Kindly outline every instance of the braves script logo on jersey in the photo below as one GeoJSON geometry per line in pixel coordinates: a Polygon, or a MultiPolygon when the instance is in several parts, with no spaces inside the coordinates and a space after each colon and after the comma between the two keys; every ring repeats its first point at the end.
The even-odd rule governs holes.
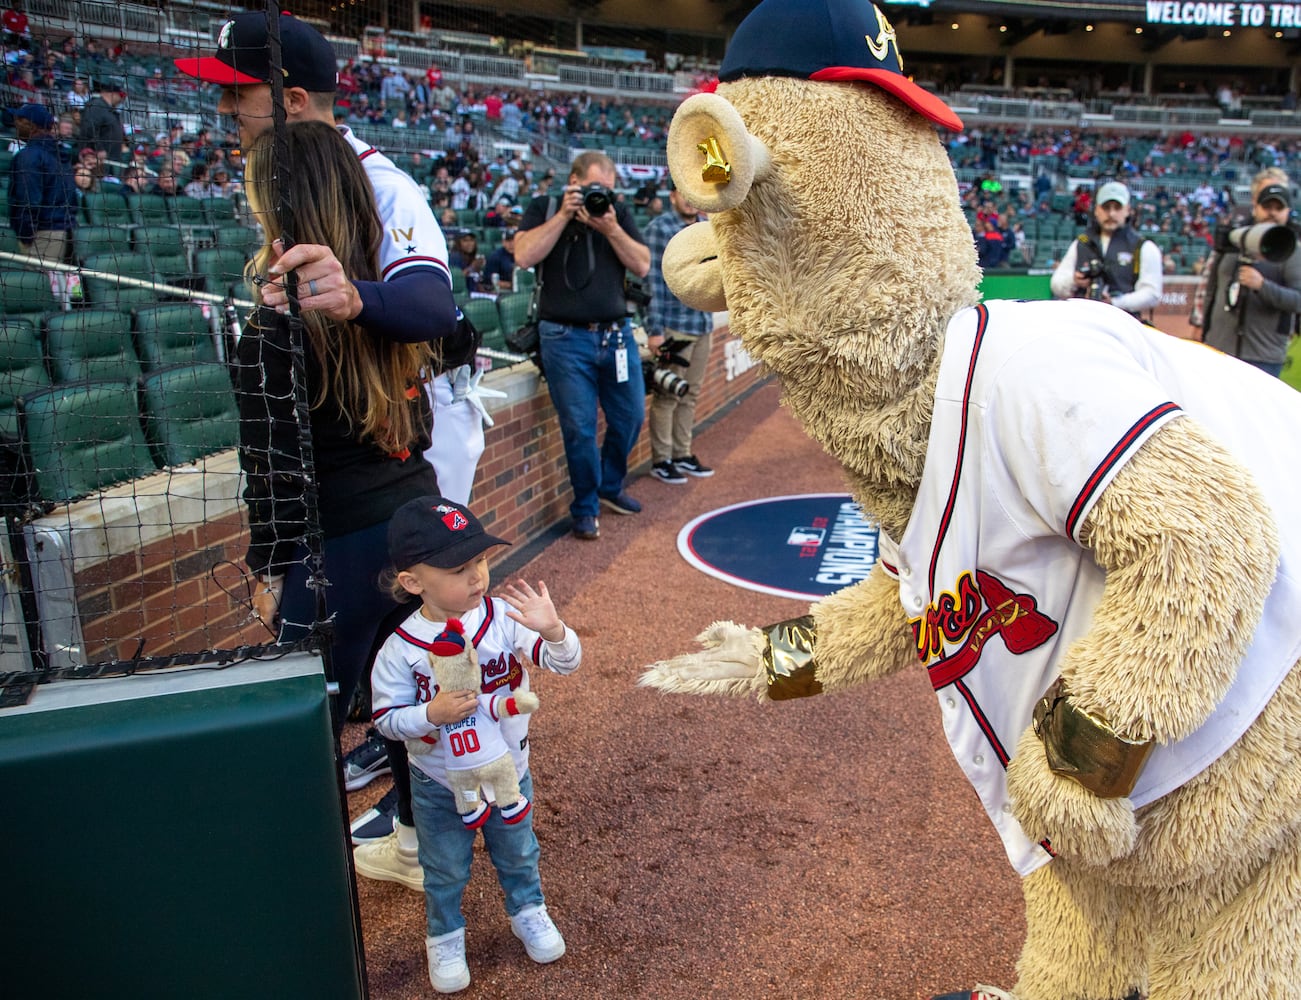
{"type": "Polygon", "coordinates": [[[1043,644],[1057,631],[1059,625],[1038,609],[1036,598],[1027,594],[1017,594],[991,574],[983,571],[961,573],[953,590],[940,593],[923,615],[910,621],[919,657],[927,665],[933,687],[937,690],[960,679],[976,667],[987,641],[1000,634],[1006,647],[1012,654],[1022,654],[1043,644]],[[942,653],[946,644],[961,644],[947,656],[942,653]]]}

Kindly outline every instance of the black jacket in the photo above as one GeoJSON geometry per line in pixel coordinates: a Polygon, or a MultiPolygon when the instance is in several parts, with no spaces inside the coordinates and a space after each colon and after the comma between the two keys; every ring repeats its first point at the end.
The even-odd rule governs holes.
{"type": "Polygon", "coordinates": [[[121,160],[126,142],[124,128],[116,111],[105,102],[102,97],[96,96],[89,99],[83,109],[78,134],[78,140],[82,146],[89,146],[99,152],[105,152],[110,160],[121,160]]]}
{"type": "MultiPolygon", "coordinates": [[[[349,423],[332,394],[310,412],[310,447],[300,438],[296,414],[293,360],[287,317],[260,309],[243,329],[232,365],[240,416],[239,460],[246,477],[244,497],[249,509],[250,542],[245,561],[253,572],[281,574],[298,557],[297,548],[308,532],[309,494],[314,488],[322,533],[327,538],[340,536],[384,522],[407,500],[439,492],[435,472],[422,453],[429,447],[432,422],[428,393],[418,385],[411,394],[419,437],[404,455],[388,455],[374,444],[360,440],[358,427],[349,423]]],[[[308,340],[304,336],[305,399],[310,407],[324,375],[308,340]]]]}

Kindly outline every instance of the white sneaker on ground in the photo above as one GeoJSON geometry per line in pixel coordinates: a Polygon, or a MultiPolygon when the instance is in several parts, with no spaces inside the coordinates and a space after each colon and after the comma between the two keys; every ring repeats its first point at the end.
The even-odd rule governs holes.
{"type": "Polygon", "coordinates": [[[525,908],[510,918],[513,934],[522,941],[530,958],[540,964],[554,962],[565,954],[565,941],[548,914],[545,904],[525,908]]]}
{"type": "Polygon", "coordinates": [[[376,880],[398,882],[415,891],[423,892],[423,873],[416,851],[405,852],[398,843],[398,834],[394,832],[388,836],[375,841],[359,845],[354,848],[354,866],[358,874],[376,880]]]}
{"type": "Polygon", "coordinates": [[[426,937],[426,947],[431,985],[438,993],[447,994],[458,992],[468,987],[471,980],[465,957],[465,929],[461,928],[455,931],[435,937],[426,937]]]}

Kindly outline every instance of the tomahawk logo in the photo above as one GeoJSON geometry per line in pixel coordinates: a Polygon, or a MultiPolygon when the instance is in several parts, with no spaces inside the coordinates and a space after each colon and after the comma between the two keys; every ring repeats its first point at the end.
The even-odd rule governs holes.
{"type": "Polygon", "coordinates": [[[919,658],[927,664],[932,685],[937,690],[961,678],[976,667],[988,641],[1000,635],[1008,652],[1018,655],[1037,648],[1057,632],[1058,624],[1038,609],[1036,598],[1028,594],[1016,594],[1000,580],[985,571],[963,572],[952,591],[938,594],[924,615],[911,621],[919,658]],[[954,649],[947,656],[943,653],[946,643],[954,649]]]}

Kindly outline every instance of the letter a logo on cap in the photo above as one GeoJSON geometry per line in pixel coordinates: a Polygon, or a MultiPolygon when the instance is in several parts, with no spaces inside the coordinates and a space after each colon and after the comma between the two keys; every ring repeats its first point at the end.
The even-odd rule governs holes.
{"type": "Polygon", "coordinates": [[[865,35],[865,40],[873,56],[879,61],[885,61],[890,46],[893,42],[900,70],[903,64],[901,55],[899,51],[896,33],[889,21],[881,11],[874,6],[873,10],[877,19],[879,31],[875,39],[870,36],[865,35]]]}
{"type": "Polygon", "coordinates": [[[451,509],[444,514],[442,520],[448,530],[455,531],[463,530],[467,527],[469,522],[459,510],[451,509]]]}

